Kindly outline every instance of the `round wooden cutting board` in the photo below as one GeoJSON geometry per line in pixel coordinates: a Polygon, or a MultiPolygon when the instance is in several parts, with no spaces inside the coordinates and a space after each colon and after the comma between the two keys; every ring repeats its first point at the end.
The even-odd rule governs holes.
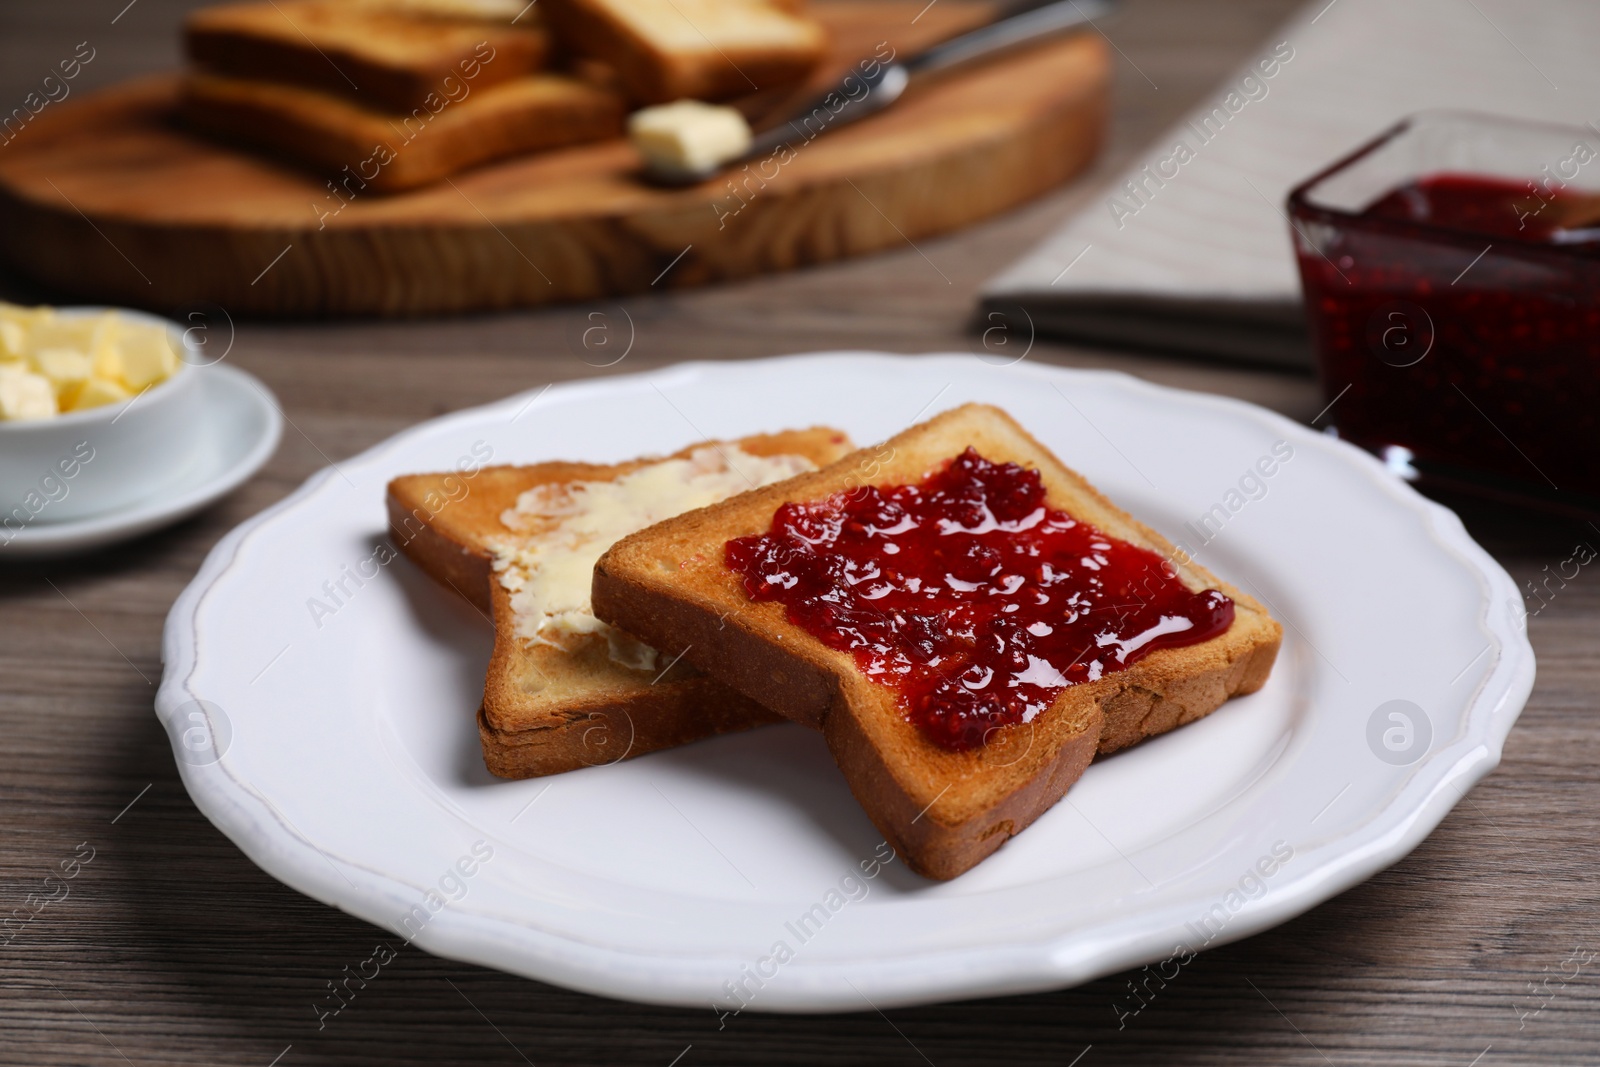
{"type": "MultiPolygon", "coordinates": [[[[968,224],[1032,198],[1084,169],[1100,144],[1106,116],[1109,63],[1101,37],[1082,33],[1050,40],[918,85],[886,112],[806,144],[769,181],[752,166],[687,189],[656,189],[639,180],[637,155],[626,142],[609,142],[528,156],[466,172],[434,187],[391,196],[361,195],[342,208],[320,176],[188,134],[175,123],[176,75],[134,82],[46,110],[0,151],[0,252],[22,275],[93,302],[166,310],[202,301],[256,316],[420,315],[522,307],[737,278],[881,250],[968,224]]],[[[868,0],[814,5],[831,32],[836,61],[817,78],[831,80],[886,40],[903,56],[984,20],[990,9],[977,3],[868,0]]]]}

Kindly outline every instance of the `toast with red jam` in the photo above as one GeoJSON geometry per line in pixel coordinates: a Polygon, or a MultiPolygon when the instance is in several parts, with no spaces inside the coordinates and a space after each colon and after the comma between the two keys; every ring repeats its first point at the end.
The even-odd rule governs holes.
{"type": "Polygon", "coordinates": [[[969,403],[819,470],[671,519],[620,540],[596,563],[591,599],[595,614],[794,721],[820,728],[850,787],[878,828],[916,871],[946,880],[967,871],[1057,802],[1093,759],[1194,720],[1265,683],[1281,642],[1281,628],[1258,603],[1177,552],[1169,542],[1119,509],[997,408],[969,403]]]}

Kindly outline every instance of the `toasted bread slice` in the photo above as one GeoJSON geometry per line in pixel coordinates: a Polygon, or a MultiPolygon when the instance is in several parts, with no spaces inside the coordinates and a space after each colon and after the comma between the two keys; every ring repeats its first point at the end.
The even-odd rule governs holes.
{"type": "Polygon", "coordinates": [[[635,103],[664,103],[683,98],[718,100],[796,81],[811,71],[823,56],[826,40],[819,23],[767,0],[548,0],[546,15],[565,48],[605,62],[617,72],[635,103]]]}
{"type": "Polygon", "coordinates": [[[349,199],[364,191],[395,192],[431,184],[457,172],[501,158],[620,135],[626,110],[620,95],[564,75],[534,74],[478,90],[433,112],[423,107],[408,116],[379,112],[314,89],[192,73],[183,80],[181,107],[185,123],[203,133],[268,151],[333,177],[341,185],[340,198],[349,199]]]}
{"type": "Polygon", "coordinates": [[[532,73],[543,65],[550,48],[548,32],[527,19],[505,14],[506,5],[460,0],[254,0],[199,9],[185,23],[186,48],[191,60],[217,73],[233,77],[302,85],[345,97],[372,109],[405,114],[460,94],[463,84],[479,90],[532,73]]]}
{"type": "MultiPolygon", "coordinates": [[[[616,662],[604,635],[586,635],[557,645],[520,638],[512,594],[495,572],[496,558],[528,533],[509,528],[503,518],[529,490],[615,480],[660,461],[642,460],[614,465],[554,462],[527,466],[487,467],[477,471],[413,475],[393,479],[388,488],[387,505],[394,543],[427,574],[475,604],[492,618],[496,637],[478,720],[486,765],[498,777],[531,777],[609,762],[780,719],[775,714],[681,662],[638,669],[616,662]]],[[[851,448],[847,437],[828,428],[744,438],[734,444],[751,456],[802,456],[818,467],[830,463],[851,448]]],[[[668,458],[687,459],[706,445],[696,445],[668,458]]]]}
{"type": "Polygon", "coordinates": [[[1167,540],[1123,513],[995,407],[969,405],[947,412],[831,466],[656,525],[620,541],[596,564],[592,600],[596,615],[683,659],[795,721],[820,727],[853,792],[880,830],[913,867],[928,877],[946,880],[969,869],[1059,800],[1097,752],[1110,752],[1205,715],[1234,695],[1252,692],[1264,684],[1280,643],[1281,629],[1257,602],[1175,553],[1167,540]],[[743,576],[725,565],[725,546],[730,539],[766,534],[782,504],[820,501],[858,487],[917,484],[971,446],[993,463],[1013,463],[1040,471],[1046,504],[1125,542],[1156,552],[1172,562],[1182,583],[1194,592],[1217,588],[1234,601],[1235,617],[1225,632],[1204,643],[1154,651],[1123,669],[1066,688],[1032,721],[1002,728],[980,747],[957,752],[933,743],[909,720],[897,692],[863,674],[852,653],[833,649],[788,618],[783,603],[748,597],[743,576]]]}

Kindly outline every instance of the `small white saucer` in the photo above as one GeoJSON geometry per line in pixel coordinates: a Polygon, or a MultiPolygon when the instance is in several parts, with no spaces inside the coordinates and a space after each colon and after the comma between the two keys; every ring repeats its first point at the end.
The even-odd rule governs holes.
{"type": "Polygon", "coordinates": [[[200,451],[196,461],[184,475],[133,506],[81,519],[57,522],[40,521],[16,531],[0,529],[0,561],[57,556],[87,551],[132,538],[184,519],[233,491],[257,472],[274,453],[281,437],[283,417],[271,392],[254,376],[223,364],[205,368],[203,409],[206,425],[196,444],[200,451]]]}

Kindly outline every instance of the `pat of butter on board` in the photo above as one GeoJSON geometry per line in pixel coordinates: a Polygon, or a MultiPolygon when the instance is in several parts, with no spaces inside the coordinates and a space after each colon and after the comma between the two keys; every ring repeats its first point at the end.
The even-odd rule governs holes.
{"type": "Polygon", "coordinates": [[[633,113],[627,122],[630,140],[644,157],[648,169],[687,176],[704,174],[742,156],[752,144],[752,132],[743,115],[734,108],[685,99],[669,104],[645,108],[633,113]]]}

